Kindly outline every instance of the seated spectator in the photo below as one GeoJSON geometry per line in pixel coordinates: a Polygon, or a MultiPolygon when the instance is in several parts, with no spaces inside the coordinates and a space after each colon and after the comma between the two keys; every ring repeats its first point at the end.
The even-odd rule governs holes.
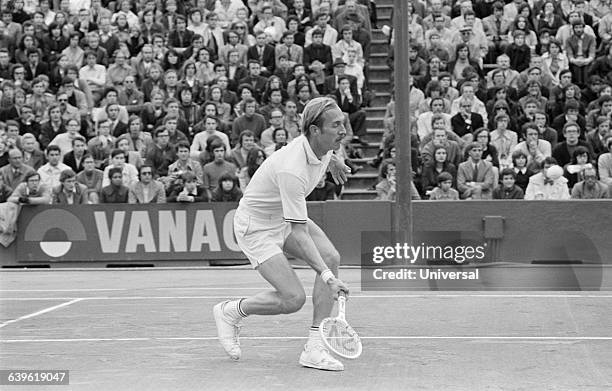
{"type": "Polygon", "coordinates": [[[96,168],[102,169],[108,163],[108,159],[113,148],[116,140],[110,133],[110,121],[106,120],[99,123],[97,127],[97,135],[88,141],[88,152],[94,157],[96,168]]]}
{"type": "Polygon", "coordinates": [[[552,156],[557,162],[562,167],[570,163],[572,154],[574,150],[577,146],[581,146],[586,147],[589,152],[589,156],[595,156],[591,146],[585,141],[579,139],[580,131],[579,125],[574,122],[569,122],[564,125],[563,129],[564,141],[559,143],[552,152],[552,156]]]}
{"type": "Polygon", "coordinates": [[[266,122],[264,117],[260,114],[256,113],[257,103],[254,98],[247,98],[244,102],[244,107],[242,108],[243,114],[234,120],[232,127],[232,143],[236,143],[237,140],[242,131],[249,130],[254,134],[256,140],[258,140],[261,134],[266,129],[266,122]]]}
{"type": "Polygon", "coordinates": [[[70,167],[60,162],[60,148],[55,145],[51,145],[47,148],[46,153],[47,163],[40,167],[37,172],[40,174],[40,178],[41,184],[51,190],[60,185],[60,176],[62,171],[70,168],[70,167]]]}
{"type": "Polygon", "coordinates": [[[312,32],[312,43],[304,48],[304,63],[310,72],[310,74],[317,86],[323,86],[326,77],[332,73],[332,67],[333,59],[331,49],[332,48],[323,42],[323,33],[319,28],[312,32]]]}
{"type": "Polygon", "coordinates": [[[571,199],[601,199],[612,198],[612,187],[597,179],[597,172],[594,167],[584,168],[582,175],[584,179],[573,186],[571,194],[571,199]]]}
{"type": "Polygon", "coordinates": [[[589,67],[595,59],[596,47],[596,41],[595,37],[585,33],[585,25],[583,21],[579,20],[571,23],[572,27],[573,33],[568,39],[566,43],[566,48],[570,69],[572,72],[573,79],[578,85],[582,86],[586,85],[589,67]]]}
{"type": "Polygon", "coordinates": [[[224,144],[217,140],[211,144],[210,148],[214,156],[214,160],[203,167],[203,187],[210,192],[212,192],[218,183],[219,178],[225,173],[237,174],[236,173],[238,169],[234,164],[225,159],[226,153],[226,148],[224,144]]]}
{"type": "Polygon", "coordinates": [[[123,183],[123,175],[122,168],[118,167],[113,167],[108,170],[108,177],[110,184],[102,188],[100,192],[100,203],[104,204],[107,203],[127,203],[129,190],[123,183]]]}
{"type": "Polygon", "coordinates": [[[428,194],[430,200],[459,200],[459,195],[458,191],[452,188],[453,183],[454,179],[450,173],[443,171],[437,177],[437,184],[439,185],[425,193],[428,194]]]}
{"type": "Polygon", "coordinates": [[[597,120],[597,127],[587,134],[586,140],[591,146],[595,155],[596,160],[599,156],[607,151],[607,149],[604,144],[604,142],[607,136],[612,134],[611,130],[610,132],[611,122],[609,115],[608,117],[599,117],[597,120]]]}
{"type": "Polygon", "coordinates": [[[531,54],[531,50],[529,46],[525,43],[526,36],[524,31],[516,29],[513,33],[514,42],[508,45],[505,52],[511,60],[510,62],[511,68],[519,72],[521,72],[529,67],[530,60],[531,54]]]}
{"type": "MultiPolygon", "coordinates": [[[[377,195],[376,200],[391,201],[395,201],[396,197],[396,166],[394,160],[388,159],[381,164],[381,174],[383,178],[376,186],[377,195]]],[[[414,185],[414,183],[411,183],[411,199],[415,200],[419,200],[420,198],[418,191],[414,185]]]]}
{"type": "Polygon", "coordinates": [[[132,150],[132,143],[129,134],[126,133],[118,137],[115,144],[116,148],[122,150],[126,158],[126,163],[132,164],[138,170],[143,165],[143,160],[139,152],[132,150]]]}
{"type": "Polygon", "coordinates": [[[462,160],[460,148],[457,142],[448,139],[447,131],[444,129],[434,129],[433,134],[433,139],[428,143],[423,146],[421,153],[421,158],[424,164],[435,161],[434,156],[434,151],[439,147],[445,148],[447,153],[447,160],[457,167],[462,160]]]}
{"type": "Polygon", "coordinates": [[[457,171],[456,166],[448,161],[448,154],[445,148],[440,146],[435,148],[434,153],[434,160],[427,163],[423,166],[423,170],[421,174],[421,181],[423,193],[426,194],[431,191],[437,186],[439,186],[439,176],[442,172],[450,175],[452,180],[452,186],[456,188],[456,179],[457,171]]]}
{"type": "Polygon", "coordinates": [[[241,168],[238,175],[240,186],[243,192],[245,191],[247,186],[254,174],[261,165],[266,158],[265,152],[257,146],[252,147],[247,154],[246,162],[245,166],[241,168]]]}
{"type": "Polygon", "coordinates": [[[607,184],[608,186],[612,186],[612,135],[610,135],[605,138],[604,143],[606,147],[608,152],[604,153],[599,157],[598,162],[598,169],[600,180],[607,184]]]}
{"type": "Polygon", "coordinates": [[[169,133],[163,126],[155,131],[155,142],[149,149],[146,155],[145,164],[154,167],[154,178],[162,179],[168,175],[168,168],[176,159],[175,148],[171,147],[168,142],[169,138],[169,133]]]}
{"type": "Polygon", "coordinates": [[[457,176],[457,186],[462,199],[490,199],[492,194],[494,183],[493,165],[489,162],[482,159],[483,147],[479,142],[472,142],[466,147],[466,151],[469,156],[469,160],[459,164],[457,176]]]}
{"type": "Polygon", "coordinates": [[[569,190],[567,184],[567,179],[563,177],[563,169],[559,166],[554,158],[548,156],[542,163],[540,172],[531,176],[525,194],[525,200],[566,200],[570,199],[569,190]]]}
{"type": "Polygon", "coordinates": [[[87,145],[84,137],[78,135],[73,139],[71,144],[72,150],[63,156],[63,163],[71,168],[77,174],[82,171],[84,167],[83,163],[83,159],[87,151],[87,145]]]}
{"type": "Polygon", "coordinates": [[[177,160],[168,167],[168,175],[164,180],[168,187],[175,182],[185,172],[191,172],[196,176],[197,184],[200,185],[203,183],[203,174],[202,167],[199,161],[190,157],[190,146],[185,142],[181,142],[176,147],[176,152],[177,160]]]}
{"type": "MultiPolygon", "coordinates": [[[[536,173],[530,168],[527,165],[528,158],[526,153],[520,150],[512,152],[512,157],[513,169],[515,173],[515,184],[521,188],[525,192],[531,176],[536,173]]],[[[533,165],[538,167],[537,169],[539,172],[539,163],[534,163],[533,165]]]]}
{"type": "MultiPolygon", "coordinates": [[[[23,150],[23,162],[37,171],[45,162],[45,157],[43,152],[38,149],[38,144],[34,135],[30,133],[25,133],[21,138],[21,146],[23,150]]],[[[7,164],[8,162],[8,155],[7,157],[7,164]]]]}
{"type": "Polygon", "coordinates": [[[41,183],[40,174],[31,170],[24,176],[24,181],[18,184],[8,200],[8,202],[24,205],[43,205],[51,203],[51,189],[41,183]]]}
{"type": "Polygon", "coordinates": [[[288,135],[287,130],[281,127],[275,129],[272,133],[272,144],[271,144],[263,150],[267,156],[269,156],[276,151],[288,144],[288,135]]]}
{"type": "Polygon", "coordinates": [[[246,160],[248,153],[252,148],[256,146],[254,135],[250,130],[246,130],[240,133],[236,146],[232,149],[230,158],[233,163],[240,169],[246,165],[246,160]]]}
{"type": "Polygon", "coordinates": [[[52,203],[55,204],[67,205],[80,204],[88,204],[88,190],[86,186],[76,181],[76,173],[70,168],[61,172],[59,179],[60,185],[53,189],[52,198],[52,203]]]}
{"type": "Polygon", "coordinates": [[[192,156],[197,156],[202,152],[206,152],[208,143],[212,138],[217,138],[221,140],[228,152],[227,158],[231,150],[229,138],[226,134],[217,130],[219,123],[218,118],[209,116],[206,116],[200,123],[196,125],[195,129],[197,132],[195,135],[192,143],[190,149],[192,156]]]}
{"type": "Polygon", "coordinates": [[[576,183],[584,180],[584,170],[587,168],[592,168],[594,167],[591,162],[594,161],[587,148],[581,146],[577,146],[572,153],[572,158],[569,164],[564,166],[564,175],[568,182],[568,188],[572,188],[576,183]]]}
{"type": "Polygon", "coordinates": [[[95,161],[92,155],[88,153],[86,153],[83,158],[83,171],[77,174],[76,178],[77,182],[86,186],[87,188],[87,195],[89,203],[94,204],[99,203],[99,195],[102,189],[102,184],[104,175],[103,171],[96,168],[95,165],[95,161]]]}
{"type": "Polygon", "coordinates": [[[351,126],[353,130],[353,141],[363,145],[367,145],[366,141],[361,138],[365,136],[367,131],[366,124],[366,114],[364,110],[360,109],[361,103],[358,95],[353,95],[350,88],[350,81],[346,76],[338,77],[338,87],[334,93],[334,95],[339,107],[343,112],[348,113],[351,126]]]}
{"type": "Polygon", "coordinates": [[[47,143],[47,145],[55,145],[60,148],[62,160],[73,148],[73,141],[78,137],[83,137],[79,133],[81,126],[78,121],[78,120],[74,118],[69,118],[66,122],[65,132],[58,134],[47,143]]]}
{"type": "Polygon", "coordinates": [[[190,172],[184,172],[181,177],[182,185],[175,186],[171,193],[166,200],[169,202],[187,202],[191,203],[196,202],[209,202],[210,198],[206,189],[204,186],[198,186],[197,181],[194,174],[190,172]]]}
{"type": "Polygon", "coordinates": [[[516,186],[516,174],[513,169],[509,168],[505,168],[500,172],[501,183],[493,191],[493,199],[524,199],[524,193],[520,186],[516,186]]]}
{"type": "Polygon", "coordinates": [[[451,117],[451,125],[454,132],[460,137],[469,141],[469,135],[472,134],[475,129],[478,129],[484,126],[484,118],[478,113],[472,111],[473,104],[466,98],[458,98],[462,100],[459,104],[459,111],[451,117]]]}
{"type": "Polygon", "coordinates": [[[102,186],[104,187],[110,184],[110,177],[108,174],[112,168],[120,168],[122,172],[123,178],[123,185],[128,188],[135,184],[138,180],[138,171],[135,166],[129,163],[126,163],[126,156],[124,151],[120,149],[114,149],[111,154],[111,158],[109,164],[104,171],[103,182],[102,186]]]}
{"type": "Polygon", "coordinates": [[[2,176],[0,176],[0,204],[3,203],[7,202],[13,191],[14,190],[4,183],[4,180],[2,176]]]}
{"type": "Polygon", "coordinates": [[[497,149],[500,163],[500,168],[507,168],[512,166],[511,158],[511,154],[518,141],[518,137],[516,133],[508,128],[509,120],[509,116],[504,113],[495,115],[496,128],[490,133],[491,143],[497,149]]]}
{"type": "MultiPolygon", "coordinates": [[[[558,138],[556,130],[548,126],[547,122],[548,120],[547,115],[542,111],[536,111],[534,114],[534,121],[540,133],[539,138],[548,141],[551,145],[551,149],[556,147],[558,138]]],[[[525,135],[524,128],[521,134],[525,135]]]]}
{"type": "MultiPolygon", "coordinates": [[[[270,126],[261,133],[260,140],[260,145],[265,149],[272,146],[273,147],[276,143],[274,139],[274,135],[277,129],[283,129],[283,112],[279,109],[273,109],[270,115],[270,126]]],[[[287,137],[286,138],[282,141],[287,141],[287,137]]],[[[285,132],[285,137],[287,135],[286,130],[285,132]]]]}
{"type": "Polygon", "coordinates": [[[164,185],[160,182],[153,179],[153,166],[144,165],[140,168],[139,181],[135,183],[130,187],[128,195],[128,202],[131,204],[166,203],[166,197],[164,185]]]}
{"type": "Polygon", "coordinates": [[[586,139],[586,119],[580,114],[578,101],[574,99],[570,99],[566,101],[564,108],[564,113],[557,116],[554,119],[551,126],[557,131],[558,139],[558,143],[565,141],[564,128],[567,123],[571,122],[578,125],[579,133],[579,138],[586,139]]]}
{"type": "Polygon", "coordinates": [[[551,156],[552,152],[551,145],[547,140],[540,139],[540,132],[537,125],[533,122],[532,122],[525,125],[525,140],[519,143],[513,147],[512,152],[521,151],[527,158],[527,166],[532,167],[532,166],[539,167],[544,159],[551,156]]]}
{"type": "Polygon", "coordinates": [[[242,197],[242,192],[240,189],[238,179],[236,176],[229,173],[226,173],[220,176],[218,185],[215,189],[212,194],[212,202],[238,202],[242,197]]]}

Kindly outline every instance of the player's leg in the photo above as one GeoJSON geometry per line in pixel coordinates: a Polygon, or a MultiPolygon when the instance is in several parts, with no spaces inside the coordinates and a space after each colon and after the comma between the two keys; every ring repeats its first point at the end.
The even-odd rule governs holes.
{"type": "MultiPolygon", "coordinates": [[[[344,369],[343,364],[339,361],[332,357],[324,346],[319,334],[318,328],[322,320],[330,316],[334,303],[333,293],[320,277],[316,275],[313,293],[313,322],[309,332],[309,339],[300,357],[299,361],[302,365],[319,369],[332,370],[339,371],[344,369]]],[[[312,221],[308,220],[308,229],[311,237],[324,261],[333,273],[338,277],[338,268],[340,261],[340,255],[325,233],[312,221]]],[[[304,258],[299,245],[290,234],[285,243],[284,251],[298,258],[304,258]]]]}
{"type": "Polygon", "coordinates": [[[257,270],[276,290],[259,293],[249,298],[227,301],[217,304],[213,310],[220,342],[227,353],[232,359],[237,360],[241,357],[241,352],[239,340],[239,333],[242,319],[249,315],[255,314],[260,315],[271,315],[292,313],[297,311],[304,305],[306,297],[304,289],[295,272],[291,267],[286,257],[282,253],[278,253],[257,266],[257,270]]]}

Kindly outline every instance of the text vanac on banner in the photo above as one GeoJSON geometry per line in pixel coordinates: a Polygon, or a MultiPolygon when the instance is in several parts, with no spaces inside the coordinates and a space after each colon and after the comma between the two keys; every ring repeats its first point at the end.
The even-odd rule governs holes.
{"type": "Polygon", "coordinates": [[[236,204],[219,203],[184,205],[177,204],[139,205],[119,205],[47,206],[23,208],[19,220],[19,229],[17,247],[17,257],[19,261],[97,261],[112,260],[117,261],[142,260],[161,260],[240,259],[244,258],[235,240],[233,232],[233,220],[236,204]]]}

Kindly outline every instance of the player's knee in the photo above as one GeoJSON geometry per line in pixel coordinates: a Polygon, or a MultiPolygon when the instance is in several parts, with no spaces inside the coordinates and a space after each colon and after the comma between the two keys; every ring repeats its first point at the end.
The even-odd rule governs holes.
{"type": "Polygon", "coordinates": [[[287,314],[293,313],[298,311],[302,308],[305,303],[306,299],[306,295],[304,291],[296,292],[289,296],[283,299],[281,305],[282,313],[287,314]]]}

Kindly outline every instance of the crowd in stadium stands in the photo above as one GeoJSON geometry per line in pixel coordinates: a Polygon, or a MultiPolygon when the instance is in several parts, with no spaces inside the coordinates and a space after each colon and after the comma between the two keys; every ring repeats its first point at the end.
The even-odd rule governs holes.
{"type": "MultiPolygon", "coordinates": [[[[347,139],[339,151],[356,173],[366,134],[366,109],[374,95],[368,84],[372,29],[378,28],[375,0],[30,0],[1,0],[0,9],[0,201],[21,204],[139,203],[236,201],[263,160],[301,133],[301,112],[311,97],[332,96],[346,115],[347,139]]],[[[483,1],[413,0],[403,20],[410,29],[411,101],[414,182],[412,197],[430,199],[555,199],[611,197],[612,187],[612,6],[609,0],[483,1]]],[[[395,132],[394,101],[388,105],[380,154],[371,164],[379,168],[378,199],[393,200],[396,192],[395,132]]],[[[342,189],[323,178],[308,200],[323,200],[336,198],[342,189]]],[[[392,70],[395,32],[385,26],[390,42],[389,64],[392,70]]]]}

